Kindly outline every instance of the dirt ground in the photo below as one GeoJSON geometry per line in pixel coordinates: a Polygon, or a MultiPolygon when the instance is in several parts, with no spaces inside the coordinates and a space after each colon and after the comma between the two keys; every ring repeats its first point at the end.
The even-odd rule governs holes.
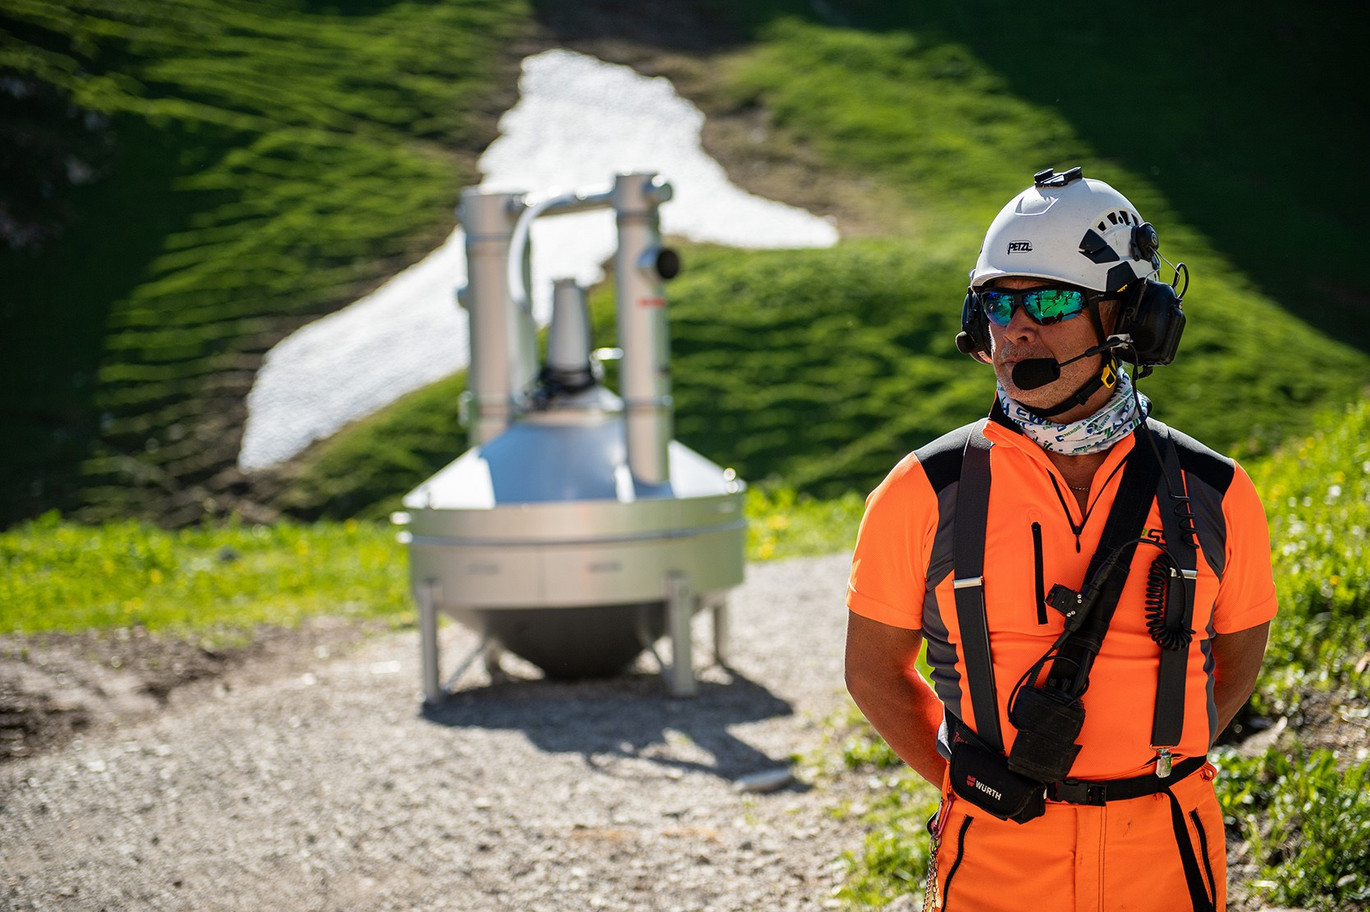
{"type": "MultiPolygon", "coordinates": [[[[252,646],[221,652],[146,636],[5,640],[3,667],[8,722],[19,754],[0,763],[0,908],[35,910],[393,909],[486,912],[494,909],[736,912],[825,908],[841,878],[840,857],[860,847],[865,827],[858,815],[832,812],[886,786],[859,773],[819,787],[795,780],[794,758],[811,754],[830,735],[824,722],[842,706],[842,592],[848,561],[837,556],[752,566],[731,599],[732,634],[729,667],[707,665],[708,617],[696,619],[701,692],[693,699],[670,698],[650,661],[612,680],[545,681],[510,656],[499,678],[475,668],[462,678],[451,698],[438,706],[421,704],[418,633],[321,621],[293,634],[265,630],[252,646]]],[[[446,623],[442,635],[449,668],[479,643],[473,632],[446,623]]]]}
{"type": "Polygon", "coordinates": [[[294,629],[266,627],[236,638],[245,642],[237,646],[216,646],[152,634],[140,628],[29,636],[0,636],[0,761],[33,756],[60,748],[79,735],[101,727],[153,716],[165,707],[173,691],[210,687],[229,671],[249,666],[254,676],[278,676],[319,655],[338,654],[384,628],[380,624],[323,618],[294,629]]]}
{"type": "MultiPolygon", "coordinates": [[[[405,672],[393,678],[413,680],[409,692],[417,691],[411,631],[390,632],[382,625],[320,618],[297,630],[262,628],[245,645],[218,648],[134,630],[68,635],[0,638],[0,778],[23,782],[65,781],[75,768],[80,775],[86,754],[126,754],[129,738],[138,743],[155,736],[175,751],[214,757],[213,739],[198,745],[192,732],[208,724],[241,733],[225,736],[258,757],[286,749],[271,739],[285,739],[304,711],[290,707],[299,681],[347,677],[341,669],[404,665],[405,672]],[[272,712],[287,714],[273,722],[272,712]]],[[[752,636],[754,664],[738,692],[736,685],[713,692],[717,682],[709,681],[711,700],[728,692],[785,695],[794,712],[774,711],[775,697],[768,697],[758,718],[775,716],[764,724],[775,730],[756,742],[765,749],[740,751],[730,738],[727,751],[696,732],[709,728],[702,723],[684,727],[690,737],[653,736],[629,754],[652,764],[666,762],[694,770],[700,750],[713,751],[717,768],[700,782],[717,791],[718,806],[687,827],[676,827],[682,833],[725,833],[728,825],[727,780],[754,769],[760,756],[783,757],[799,740],[812,747],[826,737],[814,724],[825,713],[815,706],[835,706],[840,684],[840,662],[835,659],[840,641],[837,602],[843,559],[822,560],[823,584],[811,586],[812,596],[796,600],[805,616],[804,623],[783,623],[784,610],[760,635],[752,636]],[[834,653],[821,675],[794,677],[796,657],[816,652],[834,653]],[[789,699],[790,694],[814,692],[804,699],[789,699]],[[798,633],[823,628],[821,636],[798,633]],[[783,641],[798,638],[800,646],[783,641]]],[[[613,721],[596,720],[606,693],[617,700],[629,694],[633,711],[652,715],[681,712],[672,702],[654,703],[658,686],[650,677],[603,686],[589,685],[571,688],[526,683],[506,690],[477,687],[463,703],[459,715],[492,700],[519,718],[514,728],[536,733],[562,715],[557,724],[580,731],[601,729],[620,736],[627,708],[612,710],[613,721]],[[524,691],[551,700],[547,708],[560,707],[551,717],[529,696],[509,696],[524,691]]],[[[1349,760],[1366,748],[1367,724],[1364,696],[1313,692],[1305,697],[1297,717],[1272,724],[1265,720],[1246,720],[1244,750],[1261,751],[1291,728],[1310,746],[1336,749],[1349,760]]],[[[849,819],[806,836],[805,851],[811,855],[802,873],[749,870],[730,875],[747,889],[768,890],[767,879],[778,875],[785,884],[801,876],[811,891],[823,878],[824,862],[858,846],[862,829],[859,821],[849,819]]],[[[857,777],[830,790],[790,795],[796,806],[776,810],[777,820],[794,815],[807,821],[817,820],[841,803],[860,799],[857,777]]],[[[405,696],[398,692],[371,697],[377,706],[342,708],[334,728],[360,725],[357,720],[379,714],[385,701],[407,738],[433,736],[421,719],[403,711],[405,696]]],[[[490,756],[476,767],[492,777],[510,745],[497,742],[509,725],[478,725],[463,719],[459,739],[471,757],[485,756],[473,746],[492,739],[490,756]]],[[[1254,912],[1264,907],[1247,895],[1246,885],[1256,872],[1246,864],[1239,841],[1230,833],[1231,899],[1232,912],[1254,912]]],[[[531,737],[521,769],[554,761],[565,749],[558,737],[531,737]]],[[[347,779],[343,768],[367,769],[378,763],[396,763],[390,753],[356,759],[326,774],[335,785],[347,779]]],[[[506,784],[508,795],[498,803],[515,807],[536,789],[523,772],[506,784]]],[[[767,594],[743,602],[740,619],[754,618],[753,624],[769,616],[776,600],[767,594]]],[[[29,886],[70,876],[32,862],[34,869],[25,868],[29,886]]],[[[751,576],[780,585],[789,584],[785,567],[762,567],[751,576]]],[[[75,820],[111,798],[87,795],[89,803],[58,816],[75,820]]],[[[34,842],[69,856],[80,842],[53,842],[53,833],[34,842]]],[[[547,789],[573,779],[583,773],[569,768],[546,783],[547,789]]],[[[84,891],[113,872],[93,872],[77,880],[84,891]]],[[[130,789],[147,788],[148,772],[126,774],[130,789]]],[[[723,710],[704,701],[692,709],[711,719],[723,710]]],[[[340,871],[360,862],[345,852],[332,862],[340,871]]],[[[287,764],[294,769],[321,765],[320,759],[307,757],[287,764]]],[[[298,885],[301,899],[315,896],[320,888],[304,883],[298,885]]],[[[584,838],[585,826],[572,822],[568,831],[573,839],[584,838]]],[[[593,771],[604,762],[594,751],[584,752],[593,771]]],[[[416,847],[429,846],[432,839],[419,826],[416,847]]],[[[165,841],[179,831],[168,823],[166,832],[148,827],[165,841]]],[[[616,824],[608,829],[623,840],[632,828],[616,824]]],[[[133,906],[141,908],[182,908],[151,901],[133,906]]],[[[550,879],[561,863],[536,870],[550,879]]],[[[265,788],[259,783],[243,787],[255,797],[265,788]]],[[[416,769],[394,777],[411,779],[423,765],[421,759],[416,769]]],[[[675,908],[654,899],[645,908],[675,908]]],[[[24,803],[23,795],[11,794],[17,808],[24,803]]],[[[707,908],[736,908],[722,901],[707,908]]],[[[215,779],[216,789],[233,780],[215,779]]],[[[141,874],[127,883],[145,884],[141,874]]],[[[603,799],[609,802],[615,792],[610,788],[603,799]]],[[[543,884],[536,889],[563,890],[543,884]]],[[[41,903],[24,908],[51,908],[41,903]]],[[[315,708],[322,719],[325,705],[315,708]]],[[[78,794],[60,800],[79,800],[78,794]]],[[[680,838],[674,829],[668,839],[680,838]]],[[[495,791],[487,785],[486,798],[495,791]]],[[[809,565],[791,564],[791,570],[809,565]]]]}
{"type": "MultiPolygon", "coordinates": [[[[173,691],[209,687],[229,671],[247,668],[255,679],[287,676],[320,657],[340,655],[386,629],[385,624],[324,617],[295,628],[263,627],[239,637],[243,645],[223,646],[152,634],[141,628],[62,634],[0,636],[0,762],[53,750],[97,726],[151,716],[163,709],[173,691]]],[[[1247,750],[1262,748],[1288,729],[1294,729],[1308,748],[1333,750],[1351,762],[1370,746],[1370,694],[1315,690],[1304,694],[1296,714],[1285,720],[1259,719],[1245,712],[1220,742],[1244,744],[1247,750]]]]}

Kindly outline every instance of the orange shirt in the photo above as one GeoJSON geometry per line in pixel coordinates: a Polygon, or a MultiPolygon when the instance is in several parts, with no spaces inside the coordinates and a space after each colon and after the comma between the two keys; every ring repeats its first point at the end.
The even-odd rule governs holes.
{"type": "MultiPolygon", "coordinates": [[[[989,421],[991,486],[984,559],[984,593],[1005,751],[1011,750],[1016,730],[1008,720],[1007,704],[1014,685],[1064,631],[1064,618],[1040,600],[1057,582],[1079,591],[1121,482],[1123,462],[1136,442],[1133,434],[1113,446],[1094,478],[1085,515],[1047,454],[1003,418],[989,421]]],[[[956,482],[939,476],[937,488],[915,452],[904,458],[868,498],[848,583],[847,604],[851,611],[887,625],[923,631],[935,690],[947,710],[975,729],[953,592],[952,543],[956,482]]],[[[1183,732],[1176,757],[1205,755],[1217,734],[1210,638],[1264,624],[1277,613],[1268,528],[1262,505],[1247,474],[1236,464],[1177,434],[1185,480],[1197,521],[1201,544],[1192,628],[1197,631],[1188,653],[1183,732]]],[[[1146,578],[1159,549],[1142,544],[1134,554],[1128,579],[1083,698],[1086,716],[1072,777],[1110,780],[1152,771],[1156,752],[1149,746],[1161,650],[1148,633],[1145,612],[1146,578]]],[[[1154,501],[1143,533],[1160,537],[1161,519],[1154,501]]]]}

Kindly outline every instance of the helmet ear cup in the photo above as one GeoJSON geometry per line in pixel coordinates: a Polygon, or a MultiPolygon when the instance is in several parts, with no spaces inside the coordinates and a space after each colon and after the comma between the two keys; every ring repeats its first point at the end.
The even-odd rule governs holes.
{"type": "Polygon", "coordinates": [[[1145,222],[1133,229],[1132,234],[1133,253],[1137,258],[1150,262],[1154,270],[1159,270],[1161,263],[1159,252],[1159,238],[1157,232],[1150,222],[1145,222]]]}
{"type": "Polygon", "coordinates": [[[1133,360],[1139,367],[1170,364],[1174,360],[1186,320],[1181,304],[1181,298],[1171,285],[1148,278],[1142,281],[1135,292],[1127,297],[1117,322],[1115,333],[1129,335],[1132,339],[1133,360]]]}
{"type": "Polygon", "coordinates": [[[979,353],[988,356],[991,350],[990,334],[987,319],[979,298],[969,286],[963,303],[962,318],[962,331],[956,336],[956,346],[961,353],[974,357],[979,353]]]}

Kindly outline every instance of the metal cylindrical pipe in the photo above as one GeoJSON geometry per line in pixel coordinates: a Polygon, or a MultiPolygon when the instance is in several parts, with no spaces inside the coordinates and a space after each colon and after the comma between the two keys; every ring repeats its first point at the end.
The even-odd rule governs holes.
{"type": "Polygon", "coordinates": [[[457,215],[465,233],[468,278],[461,299],[469,314],[469,349],[468,388],[474,407],[470,442],[480,446],[502,433],[510,423],[513,397],[523,385],[518,376],[525,371],[521,363],[521,318],[511,305],[507,269],[512,234],[522,205],[518,194],[484,192],[475,187],[463,191],[457,215]]]}
{"type": "Polygon", "coordinates": [[[420,608],[420,627],[421,675],[426,700],[434,704],[439,703],[445,695],[440,672],[440,646],[438,636],[438,583],[430,578],[416,587],[416,593],[420,608]]]}
{"type": "Polygon", "coordinates": [[[669,481],[668,449],[673,435],[673,407],[670,382],[668,324],[661,276],[656,266],[661,246],[658,205],[671,197],[671,186],[649,172],[617,175],[612,196],[618,226],[618,247],[615,262],[619,343],[623,351],[619,380],[624,403],[628,468],[636,481],[645,485],[660,485],[669,481]]]}
{"type": "Polygon", "coordinates": [[[559,374],[587,373],[591,370],[590,355],[591,331],[585,289],[576,283],[576,279],[565,278],[554,281],[551,320],[548,327],[546,369],[559,374]]]}

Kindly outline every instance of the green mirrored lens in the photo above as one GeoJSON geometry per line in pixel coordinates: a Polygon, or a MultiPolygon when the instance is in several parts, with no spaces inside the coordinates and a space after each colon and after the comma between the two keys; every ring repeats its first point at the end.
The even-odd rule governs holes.
{"type": "Polygon", "coordinates": [[[1049,325],[1069,319],[1084,311],[1087,302],[1086,293],[1078,289],[1048,288],[1016,292],[993,290],[982,291],[980,296],[988,319],[996,325],[1003,327],[1009,325],[1015,307],[1023,307],[1031,318],[1040,324],[1049,325]]]}
{"type": "Polygon", "coordinates": [[[1081,291],[1074,289],[1044,289],[1025,293],[1023,304],[1030,316],[1040,323],[1047,324],[1058,322],[1080,313],[1084,308],[1085,296],[1081,291]]]}
{"type": "Polygon", "coordinates": [[[988,318],[997,326],[1007,326],[1011,318],[1015,298],[1014,294],[995,291],[991,290],[983,293],[982,298],[988,318]]]}

